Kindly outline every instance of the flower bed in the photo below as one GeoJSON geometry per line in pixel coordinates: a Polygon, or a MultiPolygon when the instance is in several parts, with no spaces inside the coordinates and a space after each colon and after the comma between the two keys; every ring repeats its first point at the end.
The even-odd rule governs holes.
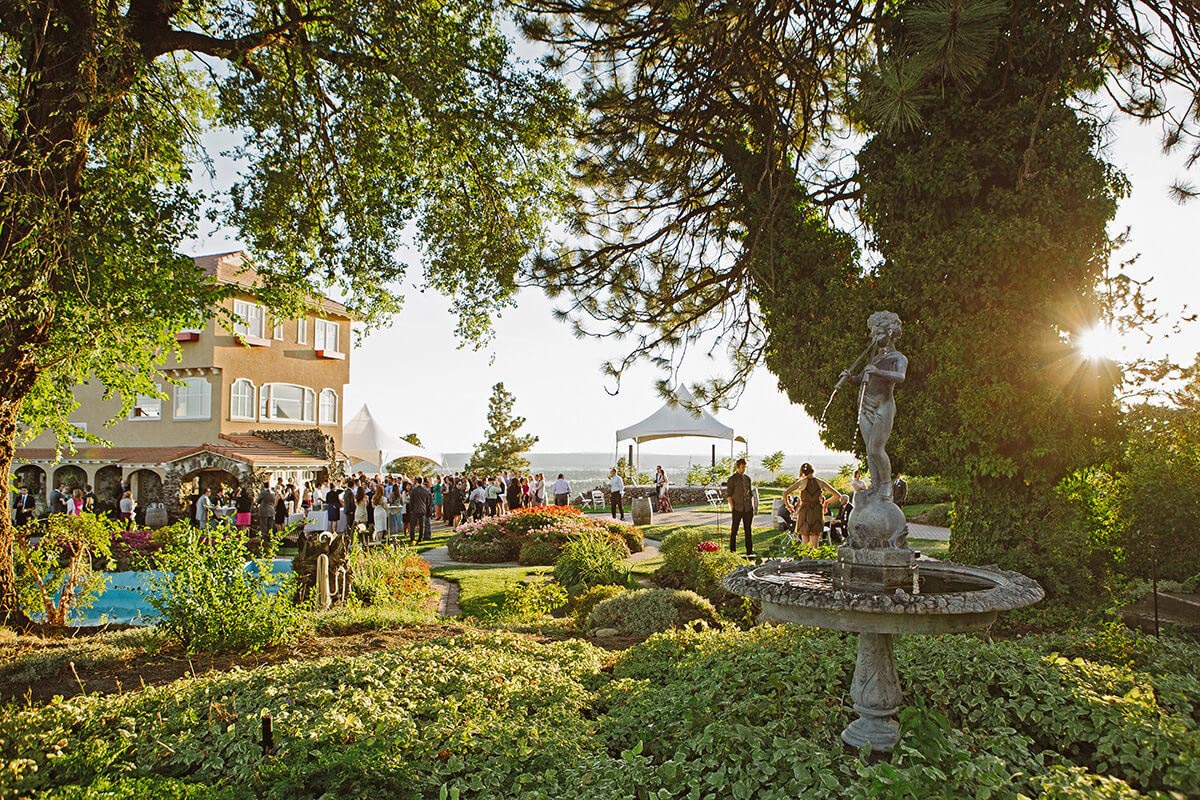
{"type": "Polygon", "coordinates": [[[626,523],[589,517],[572,507],[541,506],[519,509],[506,517],[498,517],[462,524],[448,542],[449,555],[454,560],[475,563],[494,563],[516,560],[524,548],[528,558],[539,563],[552,563],[552,558],[568,543],[583,537],[594,537],[608,540],[631,552],[640,552],[643,546],[643,536],[639,529],[626,523]]]}

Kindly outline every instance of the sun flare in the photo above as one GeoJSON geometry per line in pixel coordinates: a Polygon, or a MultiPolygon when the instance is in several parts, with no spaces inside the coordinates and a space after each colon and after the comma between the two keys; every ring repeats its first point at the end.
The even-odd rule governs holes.
{"type": "Polygon", "coordinates": [[[1089,360],[1115,360],[1120,358],[1125,345],[1120,334],[1107,326],[1097,326],[1081,332],[1076,339],[1076,347],[1081,356],[1089,360]]]}

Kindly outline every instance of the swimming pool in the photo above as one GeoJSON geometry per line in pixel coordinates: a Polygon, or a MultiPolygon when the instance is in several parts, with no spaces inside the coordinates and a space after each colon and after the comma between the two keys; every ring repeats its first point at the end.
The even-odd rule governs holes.
{"type": "MultiPolygon", "coordinates": [[[[72,615],[68,624],[79,626],[95,626],[107,624],[153,624],[158,613],[147,601],[142,592],[146,589],[150,578],[164,575],[162,571],[124,571],[105,574],[106,587],[92,606],[83,612],[72,615]]],[[[277,558],[272,560],[272,571],[277,574],[288,573],[292,570],[290,558],[277,558]]],[[[247,569],[257,569],[255,562],[248,562],[247,569]]]]}

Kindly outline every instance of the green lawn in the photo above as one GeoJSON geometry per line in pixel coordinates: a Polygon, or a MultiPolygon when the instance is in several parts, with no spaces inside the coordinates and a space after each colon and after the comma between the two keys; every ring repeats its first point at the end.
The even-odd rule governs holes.
{"type": "Polygon", "coordinates": [[[495,616],[503,605],[506,585],[524,581],[528,575],[542,575],[552,572],[554,568],[544,566],[534,567],[503,565],[454,565],[435,568],[432,575],[458,584],[459,590],[458,602],[464,616],[486,618],[495,616]]]}

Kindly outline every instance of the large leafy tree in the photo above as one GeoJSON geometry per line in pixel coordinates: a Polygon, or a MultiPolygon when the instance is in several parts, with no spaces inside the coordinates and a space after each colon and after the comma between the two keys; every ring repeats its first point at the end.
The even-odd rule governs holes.
{"type": "MultiPolygon", "coordinates": [[[[262,276],[256,291],[282,314],[297,310],[313,293],[339,289],[356,316],[370,322],[400,307],[397,285],[407,272],[396,253],[410,235],[424,251],[422,283],[452,295],[465,337],[485,336],[490,316],[509,303],[525,253],[541,239],[543,215],[555,208],[558,137],[573,115],[567,95],[557,80],[514,62],[490,1],[349,3],[342,0],[224,3],[142,0],[113,4],[84,0],[0,0],[0,482],[7,485],[17,438],[48,428],[67,434],[72,385],[96,379],[129,402],[137,393],[153,393],[154,370],[177,329],[204,319],[223,292],[176,252],[207,200],[189,191],[191,164],[209,162],[204,127],[218,124],[245,135],[235,149],[241,175],[228,198],[214,198],[224,221],[239,229],[262,276]]],[[[0,519],[0,621],[15,611],[11,529],[7,515],[0,519]]]]}
{"type": "MultiPolygon", "coordinates": [[[[525,26],[533,36],[558,44],[563,65],[580,73],[590,114],[577,169],[577,240],[540,262],[548,285],[564,293],[581,327],[599,319],[598,335],[614,330],[634,337],[627,359],[607,366],[617,378],[631,362],[647,356],[671,372],[688,349],[727,346],[734,371],[695,389],[702,402],[734,400],[745,375],[764,361],[793,400],[817,417],[838,377],[864,345],[866,315],[883,307],[899,312],[908,325],[901,345],[911,357],[902,415],[890,448],[904,468],[951,475],[967,495],[959,521],[976,557],[994,553],[1017,524],[1040,519],[1055,481],[1088,456],[1093,439],[1109,429],[1118,374],[1068,357],[1070,337],[1113,311],[1114,293],[1101,293],[1109,252],[1105,227],[1123,190],[1123,179],[1098,156],[1100,125],[1090,104],[1105,93],[1123,112],[1163,120],[1167,146],[1197,148],[1196,98],[1200,97],[1200,10],[1181,0],[1100,0],[1083,4],[1033,0],[922,0],[869,4],[718,0],[656,4],[544,0],[525,26]],[[1183,105],[1169,105],[1173,90],[1184,96],[1183,105]]],[[[855,447],[853,399],[848,391],[833,404],[824,436],[836,448],[855,447]]]]}
{"type": "Polygon", "coordinates": [[[527,420],[523,417],[513,415],[515,396],[506,390],[503,383],[494,384],[487,415],[488,426],[484,441],[476,445],[474,452],[464,468],[464,472],[491,475],[501,471],[523,472],[528,470],[530,463],[523,455],[539,440],[536,435],[522,435],[518,433],[527,420]]]}

